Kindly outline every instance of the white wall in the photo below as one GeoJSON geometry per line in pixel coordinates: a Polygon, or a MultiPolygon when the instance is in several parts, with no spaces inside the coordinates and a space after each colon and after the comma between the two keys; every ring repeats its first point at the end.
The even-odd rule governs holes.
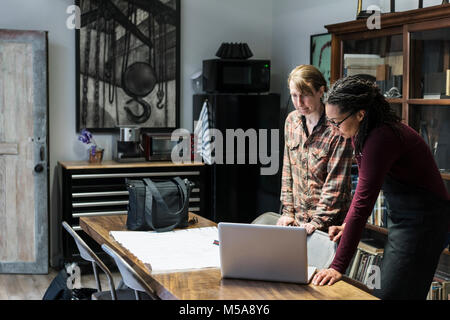
{"type": "Polygon", "coordinates": [[[248,44],[256,59],[270,59],[272,46],[272,0],[182,0],[181,17],[181,66],[181,127],[191,130],[193,125],[192,112],[192,96],[193,92],[190,80],[191,75],[202,69],[202,59],[213,59],[222,42],[243,42],[248,44]]]}
{"type": "Polygon", "coordinates": [[[327,32],[323,25],[346,21],[354,19],[356,10],[356,1],[340,0],[341,1],[323,0],[303,0],[303,1],[289,0],[273,1],[273,48],[272,63],[273,67],[276,71],[277,85],[274,87],[274,91],[281,92],[285,98],[287,90],[286,80],[290,71],[297,65],[310,63],[310,36],[313,34],[318,34],[327,32]]]}
{"type": "MultiPolygon", "coordinates": [[[[49,103],[50,177],[50,233],[51,243],[50,253],[52,262],[57,252],[58,240],[55,236],[60,226],[55,223],[58,212],[58,187],[54,170],[58,161],[87,160],[86,146],[78,141],[75,126],[76,99],[75,90],[75,32],[66,28],[66,8],[75,2],[71,0],[0,0],[0,28],[5,29],[49,30],[49,103]]],[[[180,126],[192,130],[192,92],[190,77],[194,72],[201,69],[203,59],[213,58],[217,50],[222,42],[247,42],[253,53],[255,58],[271,58],[272,0],[181,0],[181,69],[180,126]]],[[[105,159],[111,159],[112,139],[110,135],[96,135],[97,142],[105,148],[105,159]]]]}

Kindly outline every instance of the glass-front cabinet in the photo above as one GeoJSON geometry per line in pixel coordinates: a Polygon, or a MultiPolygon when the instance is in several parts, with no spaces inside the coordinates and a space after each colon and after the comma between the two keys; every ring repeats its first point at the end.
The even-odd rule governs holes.
{"type": "Polygon", "coordinates": [[[409,125],[415,129],[422,137],[429,146],[436,161],[437,165],[440,170],[442,175],[444,176],[450,172],[450,106],[442,105],[430,105],[426,104],[418,105],[413,104],[409,106],[410,110],[409,125]]]}
{"type": "Polygon", "coordinates": [[[448,188],[450,184],[450,4],[436,6],[420,9],[381,15],[381,29],[369,30],[365,19],[357,20],[325,26],[332,35],[331,66],[330,74],[332,83],[341,77],[351,75],[359,75],[376,83],[393,108],[404,122],[416,130],[423,138],[429,146],[448,188]]]}
{"type": "Polygon", "coordinates": [[[391,35],[369,39],[351,39],[343,41],[343,76],[358,75],[370,80],[375,81],[384,95],[388,98],[402,98],[403,68],[403,39],[401,34],[391,35]]]}
{"type": "MultiPolygon", "coordinates": [[[[410,81],[409,115],[408,124],[420,133],[431,149],[442,175],[449,181],[450,165],[450,26],[446,27],[414,31],[409,33],[410,40],[409,65],[410,81]]],[[[420,24],[411,28],[414,30],[421,28],[420,24]]]]}
{"type": "Polygon", "coordinates": [[[410,39],[410,99],[446,99],[450,98],[450,27],[427,30],[422,30],[409,33],[410,39]]]}

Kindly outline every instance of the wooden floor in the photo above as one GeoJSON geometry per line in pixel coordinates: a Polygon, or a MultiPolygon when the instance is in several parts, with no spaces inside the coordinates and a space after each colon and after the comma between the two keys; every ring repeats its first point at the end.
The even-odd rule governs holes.
{"type": "MultiPolygon", "coordinates": [[[[0,300],[41,300],[44,294],[51,282],[57,275],[58,271],[50,269],[49,274],[45,275],[12,274],[0,274],[0,300]]],[[[96,288],[94,277],[92,274],[81,275],[81,283],[82,287],[96,288]]],[[[106,276],[100,273],[100,277],[102,286],[102,290],[109,290],[109,285],[106,276]]],[[[120,273],[116,272],[112,274],[116,288],[121,279],[120,273]]]]}

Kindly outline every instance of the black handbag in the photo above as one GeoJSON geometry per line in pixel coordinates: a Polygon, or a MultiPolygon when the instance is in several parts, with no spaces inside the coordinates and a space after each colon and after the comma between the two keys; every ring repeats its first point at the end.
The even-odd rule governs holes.
{"type": "Polygon", "coordinates": [[[170,231],[176,228],[183,228],[188,226],[188,213],[189,199],[191,188],[191,182],[187,179],[182,180],[178,177],[167,179],[156,179],[152,180],[148,178],[140,180],[134,180],[126,179],[126,183],[129,194],[129,199],[127,221],[127,228],[132,231],[153,230],[160,232],[170,231]]]}
{"type": "Polygon", "coordinates": [[[97,289],[91,288],[68,289],[67,284],[68,274],[66,268],[63,268],[52,281],[46,291],[42,299],[43,300],[90,300],[93,293],[97,292],[97,289]]]}

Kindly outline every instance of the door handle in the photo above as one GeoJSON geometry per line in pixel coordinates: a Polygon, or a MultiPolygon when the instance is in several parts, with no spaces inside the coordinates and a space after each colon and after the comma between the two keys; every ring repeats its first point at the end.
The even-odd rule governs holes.
{"type": "Polygon", "coordinates": [[[44,146],[41,146],[40,151],[40,161],[44,161],[45,159],[45,150],[44,146]]]}
{"type": "Polygon", "coordinates": [[[42,164],[38,164],[34,167],[34,171],[38,173],[42,172],[44,169],[43,165],[42,164]]]}

